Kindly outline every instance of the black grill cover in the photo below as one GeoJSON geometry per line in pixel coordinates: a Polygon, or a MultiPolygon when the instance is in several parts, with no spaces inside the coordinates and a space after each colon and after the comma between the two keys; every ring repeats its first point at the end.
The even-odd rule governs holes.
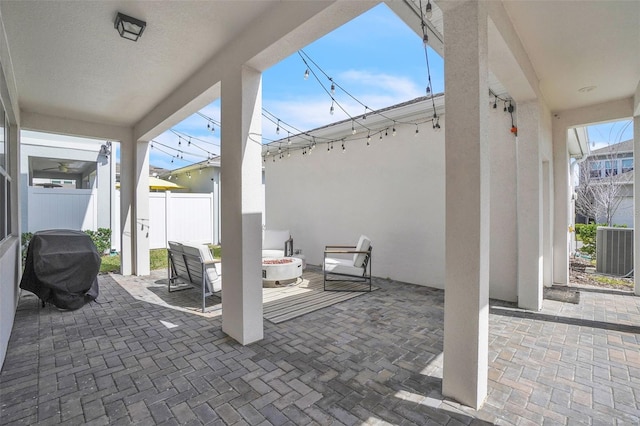
{"type": "Polygon", "coordinates": [[[62,309],[78,309],[86,303],[98,297],[98,284],[97,277],[100,267],[101,259],[91,238],[85,232],[70,230],[49,230],[36,232],[33,236],[28,247],[25,270],[19,287],[35,294],[44,302],[49,302],[62,309]]]}

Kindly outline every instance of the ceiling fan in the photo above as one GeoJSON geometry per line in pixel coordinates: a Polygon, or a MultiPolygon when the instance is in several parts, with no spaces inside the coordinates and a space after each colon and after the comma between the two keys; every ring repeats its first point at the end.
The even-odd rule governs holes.
{"type": "Polygon", "coordinates": [[[43,171],[52,170],[57,170],[63,173],[67,173],[69,171],[69,167],[68,163],[63,162],[59,162],[57,167],[53,167],[42,169],[43,171]]]}

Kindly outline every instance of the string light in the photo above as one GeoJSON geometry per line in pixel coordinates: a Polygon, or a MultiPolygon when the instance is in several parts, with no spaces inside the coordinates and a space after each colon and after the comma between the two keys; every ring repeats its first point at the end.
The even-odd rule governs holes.
{"type": "Polygon", "coordinates": [[[371,138],[370,131],[367,136],[367,146],[370,146],[371,138]]]}
{"type": "Polygon", "coordinates": [[[332,95],[336,94],[335,93],[335,84],[332,82],[330,90],[332,95]]]}
{"type": "Polygon", "coordinates": [[[419,129],[418,124],[416,124],[416,128],[415,133],[416,137],[419,133],[419,129]]]}
{"type": "Polygon", "coordinates": [[[396,136],[396,134],[395,121],[392,129],[392,136],[396,136]]]}
{"type": "Polygon", "coordinates": [[[221,127],[219,121],[215,120],[212,118],[200,112],[197,112],[197,114],[206,120],[207,120],[207,129],[211,131],[211,132],[215,132],[215,126],[221,127]]]}
{"type": "Polygon", "coordinates": [[[356,134],[356,130],[354,126],[354,121],[352,120],[351,132],[353,136],[354,135],[356,134]]]}
{"type": "Polygon", "coordinates": [[[279,134],[280,132],[280,121],[279,119],[277,125],[276,130],[276,134],[279,134]]]}
{"type": "Polygon", "coordinates": [[[331,104],[330,111],[330,115],[333,115],[334,113],[334,102],[333,99],[331,104]]]}
{"type": "MultiPolygon", "coordinates": [[[[430,73],[430,67],[428,53],[428,30],[423,13],[422,4],[422,0],[420,0],[420,10],[421,26],[423,34],[423,46],[425,57],[427,72],[427,79],[426,94],[431,97],[433,112],[437,117],[433,92],[432,87],[432,81],[430,73]]],[[[432,15],[432,7],[430,1],[431,0],[427,0],[426,13],[428,19],[430,19],[432,15]]]]}
{"type": "Polygon", "coordinates": [[[304,79],[307,80],[308,80],[309,76],[309,71],[308,67],[305,71],[304,75],[304,79]]]}
{"type": "Polygon", "coordinates": [[[344,139],[342,142],[342,151],[343,153],[346,152],[346,148],[344,143],[344,139]]]}

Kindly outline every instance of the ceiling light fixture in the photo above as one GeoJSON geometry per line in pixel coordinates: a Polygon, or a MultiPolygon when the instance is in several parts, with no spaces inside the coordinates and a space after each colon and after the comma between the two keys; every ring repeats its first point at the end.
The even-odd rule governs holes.
{"type": "Polygon", "coordinates": [[[121,37],[135,42],[140,38],[146,26],[146,22],[140,20],[118,12],[115,21],[114,26],[117,30],[121,37]]]}

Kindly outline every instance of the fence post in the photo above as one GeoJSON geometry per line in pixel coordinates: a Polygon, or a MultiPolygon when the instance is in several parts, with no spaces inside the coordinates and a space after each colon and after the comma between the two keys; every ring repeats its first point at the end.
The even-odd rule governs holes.
{"type": "Polygon", "coordinates": [[[165,202],[165,225],[164,223],[165,231],[165,239],[164,243],[166,248],[168,248],[168,241],[174,237],[169,235],[169,231],[171,227],[169,226],[170,222],[170,216],[171,210],[170,203],[171,195],[171,191],[165,191],[164,204],[165,202]]]}

